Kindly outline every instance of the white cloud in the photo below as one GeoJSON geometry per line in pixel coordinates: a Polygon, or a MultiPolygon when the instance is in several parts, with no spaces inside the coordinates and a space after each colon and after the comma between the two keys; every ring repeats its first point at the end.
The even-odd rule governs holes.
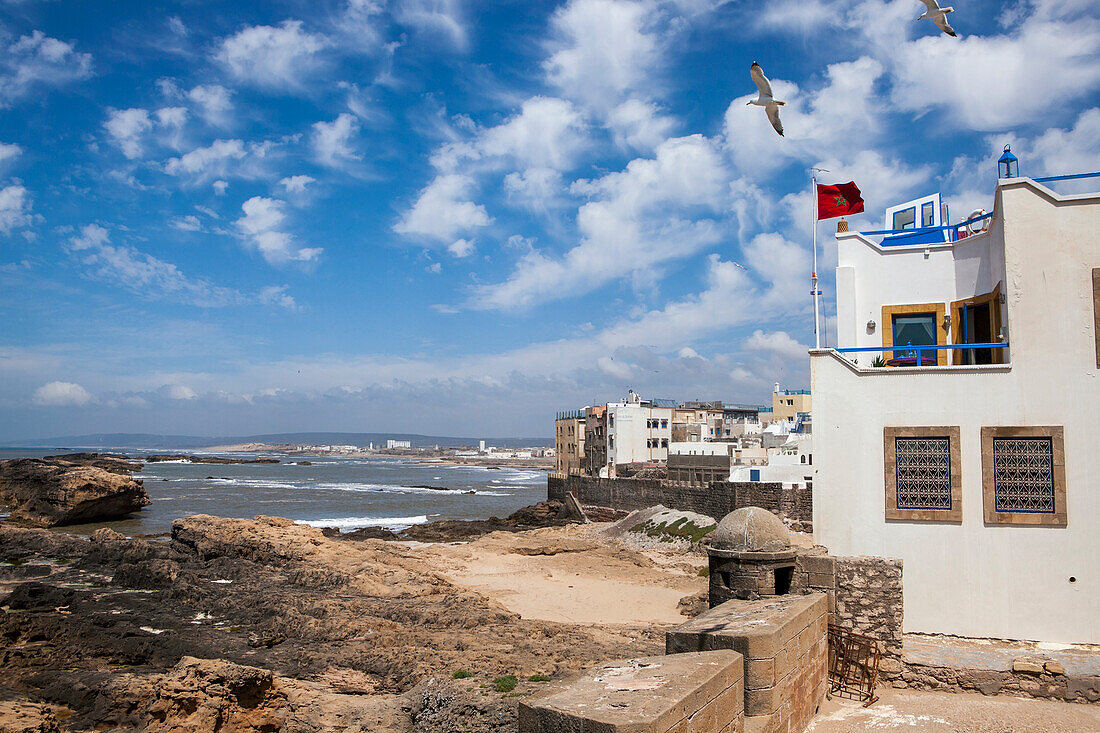
{"type": "Polygon", "coordinates": [[[105,129],[127,158],[134,159],[142,157],[143,153],[142,139],[146,132],[152,129],[153,123],[147,111],[139,108],[133,108],[122,110],[113,109],[108,111],[108,118],[104,125],[105,129]]]}
{"type": "Polygon", "coordinates": [[[572,186],[575,193],[593,198],[578,210],[577,223],[582,241],[559,259],[533,249],[522,257],[513,273],[505,282],[477,287],[469,304],[475,308],[502,309],[527,307],[545,301],[587,292],[609,281],[632,277],[648,277],[655,266],[672,259],[686,257],[719,240],[717,223],[699,212],[721,209],[726,199],[728,173],[717,151],[709,139],[696,135],[669,140],[659,146],[653,159],[634,159],[624,170],[593,181],[579,181],[572,186]]]}
{"type": "Polygon", "coordinates": [[[826,156],[847,157],[866,150],[875,142],[881,130],[880,120],[886,111],[884,103],[874,93],[875,84],[885,71],[883,65],[872,57],[862,57],[853,61],[835,63],[826,67],[826,84],[815,91],[802,90],[796,84],[780,79],[771,79],[775,96],[788,103],[780,110],[786,137],[778,138],[761,108],[747,105],[747,100],[756,96],[755,90],[733,100],[726,111],[724,123],[725,144],[739,170],[755,177],[771,176],[783,170],[793,161],[807,162],[826,156]]]}
{"type": "Polygon", "coordinates": [[[919,112],[941,107],[947,117],[971,129],[995,131],[1025,123],[1049,119],[1053,105],[1061,107],[1088,95],[1100,85],[1100,23],[1094,18],[1079,19],[1072,22],[1031,17],[1021,23],[1012,34],[996,36],[970,36],[955,40],[939,34],[902,44],[893,55],[893,102],[901,109],[919,112]]]}
{"type": "Polygon", "coordinates": [[[0,232],[7,233],[15,228],[27,226],[32,223],[30,198],[27,190],[23,185],[13,184],[0,189],[0,232]]]}
{"type": "Polygon", "coordinates": [[[164,394],[170,399],[175,400],[193,400],[198,397],[197,393],[189,387],[179,384],[173,384],[171,385],[165,385],[163,389],[164,394]]]}
{"type": "Polygon", "coordinates": [[[305,91],[305,80],[321,67],[319,55],[329,45],[329,41],[323,36],[302,31],[302,21],[286,20],[277,27],[263,25],[244,28],[236,34],[223,40],[215,56],[235,78],[264,88],[305,91]]]}
{"type": "Polygon", "coordinates": [[[458,239],[451,244],[447,248],[450,253],[457,258],[464,258],[469,256],[475,252],[476,248],[474,242],[466,239],[458,239]]]}
{"type": "Polygon", "coordinates": [[[55,381],[43,385],[34,391],[32,398],[33,403],[42,406],[83,406],[89,404],[94,399],[90,393],[78,383],[55,381]]]}
{"type": "Polygon", "coordinates": [[[0,63],[0,107],[5,107],[28,95],[38,86],[61,86],[89,77],[92,72],[92,58],[90,54],[76,52],[71,44],[47,36],[37,29],[30,35],[25,35],[6,48],[6,55],[0,63]]]}
{"type": "Polygon", "coordinates": [[[70,240],[70,246],[72,250],[81,251],[94,248],[106,244],[109,240],[109,234],[106,229],[96,224],[89,224],[82,227],[80,234],[73,236],[70,240]]]}
{"type": "Polygon", "coordinates": [[[788,359],[806,359],[809,347],[800,343],[784,331],[766,332],[760,329],[756,329],[751,336],[744,341],[743,345],[745,349],[771,352],[788,359]]]}
{"type": "Polygon", "coordinates": [[[607,118],[607,125],[611,131],[615,142],[620,147],[643,151],[648,151],[653,149],[667,138],[676,124],[675,119],[661,113],[660,108],[655,103],[636,99],[630,99],[611,110],[607,118]]]}
{"type": "Polygon", "coordinates": [[[555,39],[550,45],[552,53],[544,63],[544,69],[551,83],[558,87],[569,97],[595,110],[605,112],[617,105],[626,93],[651,84],[650,74],[661,58],[656,39],[649,30],[657,4],[646,0],[572,0],[554,12],[551,25],[555,39]]]}
{"type": "Polygon", "coordinates": [[[177,128],[181,127],[185,124],[187,117],[187,112],[186,108],[180,107],[165,107],[157,110],[156,115],[158,123],[165,126],[177,128]]]}
{"type": "Polygon", "coordinates": [[[282,178],[279,182],[288,193],[301,193],[305,191],[307,186],[317,180],[307,175],[296,175],[290,177],[282,178]]]}
{"type": "Polygon", "coordinates": [[[23,150],[21,146],[14,144],[0,143],[0,164],[3,164],[16,158],[22,155],[23,150]]]}
{"type": "Polygon", "coordinates": [[[395,17],[401,23],[415,28],[421,32],[443,38],[455,48],[459,50],[466,50],[468,43],[468,36],[461,10],[459,0],[399,0],[394,10],[395,17]]]}
{"type": "Polygon", "coordinates": [[[343,45],[349,52],[370,53],[377,51],[382,39],[381,30],[383,6],[374,0],[348,0],[343,10],[334,20],[336,34],[342,38],[343,45]]]}
{"type": "MultiPolygon", "coordinates": [[[[1022,157],[1021,174],[1034,176],[1036,169],[1046,175],[1060,175],[1100,171],[1100,108],[1091,108],[1081,113],[1071,129],[1050,128],[1032,140],[1024,140],[1013,147],[1022,157]],[[1031,172],[1025,166],[1035,166],[1031,172]]],[[[1095,186],[1095,181],[1089,185],[1095,186]]]]}
{"type": "Polygon", "coordinates": [[[359,124],[356,118],[348,113],[341,113],[333,122],[318,122],[313,125],[312,145],[316,162],[329,167],[340,168],[359,160],[363,157],[355,152],[355,140],[359,131],[359,124]]]}
{"type": "Polygon", "coordinates": [[[211,184],[216,196],[220,196],[224,195],[228,187],[228,183],[224,180],[216,180],[211,184]]]}
{"type": "Polygon", "coordinates": [[[269,263],[282,264],[292,261],[307,262],[317,259],[323,251],[321,248],[303,248],[298,246],[293,235],[281,230],[287,217],[283,211],[284,201],[256,196],[245,201],[241,208],[245,215],[235,222],[248,242],[258,250],[269,263]]]}
{"type": "Polygon", "coordinates": [[[470,177],[457,174],[446,174],[436,178],[420,192],[417,200],[394,227],[394,231],[400,234],[422,236],[446,242],[454,241],[458,234],[489,225],[491,221],[484,207],[468,200],[470,190],[475,182],[470,177]]]}
{"type": "Polygon", "coordinates": [[[293,298],[289,306],[271,295],[267,287],[254,297],[233,289],[216,285],[204,279],[188,277],[173,264],[127,246],[116,246],[111,244],[108,230],[98,224],[89,224],[82,227],[79,233],[70,238],[69,249],[85,268],[88,276],[151,299],[164,299],[205,308],[222,307],[255,303],[270,304],[293,307],[293,298]]]}
{"type": "Polygon", "coordinates": [[[262,288],[259,294],[259,302],[265,304],[276,305],[292,311],[299,309],[294,298],[287,293],[287,286],[283,286],[269,286],[262,288]]]}
{"type": "Polygon", "coordinates": [[[221,85],[199,85],[192,88],[188,93],[188,98],[200,108],[200,114],[207,123],[221,127],[228,126],[232,121],[231,116],[233,105],[231,98],[232,92],[221,85]]]}
{"type": "Polygon", "coordinates": [[[169,226],[175,229],[182,231],[195,232],[202,231],[203,227],[202,223],[197,216],[190,215],[174,218],[169,221],[169,226]]]}
{"type": "Polygon", "coordinates": [[[435,262],[425,268],[426,271],[433,274],[440,274],[442,271],[442,267],[441,263],[435,262]]]}
{"type": "Polygon", "coordinates": [[[216,140],[208,146],[194,149],[181,156],[168,159],[164,165],[165,172],[171,175],[188,177],[195,183],[205,182],[214,179],[215,192],[219,194],[224,193],[224,179],[231,176],[242,178],[258,178],[266,172],[265,162],[272,148],[270,143],[246,143],[237,139],[229,140],[216,140]]]}
{"type": "Polygon", "coordinates": [[[548,168],[529,168],[525,171],[508,173],[503,182],[505,192],[510,202],[531,210],[545,213],[550,209],[560,205],[564,187],[561,172],[548,168]]]}

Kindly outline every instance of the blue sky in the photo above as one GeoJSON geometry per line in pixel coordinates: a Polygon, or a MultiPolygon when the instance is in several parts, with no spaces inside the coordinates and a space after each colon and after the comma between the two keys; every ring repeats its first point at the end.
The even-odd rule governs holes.
{"type": "MultiPolygon", "coordinates": [[[[550,435],[554,411],[621,397],[629,385],[644,395],[765,402],[773,382],[808,387],[807,345],[812,343],[808,167],[827,167],[826,182],[856,180],[868,210],[851,224],[878,228],[884,206],[941,189],[955,218],[990,203],[997,153],[1010,141],[1027,175],[1100,170],[1100,8],[1093,2],[959,0],[950,20],[962,38],[950,39],[925,20],[918,0],[814,0],[759,3],[698,0],[572,0],[567,3],[346,0],[203,3],[0,0],[0,426],[0,439],[115,431],[220,435],[298,430],[393,430],[436,434],[550,435]],[[786,138],[775,136],[760,109],[748,106],[750,62],[761,62],[785,108],[786,138]]],[[[826,312],[832,314],[832,222],[820,225],[826,312]]]]}

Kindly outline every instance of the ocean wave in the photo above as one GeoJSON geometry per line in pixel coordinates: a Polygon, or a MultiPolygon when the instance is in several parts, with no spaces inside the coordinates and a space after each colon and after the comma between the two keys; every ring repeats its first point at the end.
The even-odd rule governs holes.
{"type": "Polygon", "coordinates": [[[414,525],[428,523],[428,517],[424,515],[406,517],[348,517],[302,520],[295,520],[299,524],[304,524],[314,527],[334,527],[344,530],[350,530],[367,527],[379,527],[394,530],[402,530],[414,525]]]}

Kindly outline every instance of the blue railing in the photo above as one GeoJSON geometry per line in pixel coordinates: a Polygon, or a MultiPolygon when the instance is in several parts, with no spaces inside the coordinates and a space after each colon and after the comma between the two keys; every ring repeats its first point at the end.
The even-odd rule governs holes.
{"type": "MultiPolygon", "coordinates": [[[[857,233],[867,236],[882,236],[891,238],[881,242],[881,246],[904,246],[908,244],[927,244],[936,242],[908,242],[904,240],[919,237],[923,237],[936,232],[947,232],[945,242],[957,242],[959,238],[959,231],[964,229],[969,233],[962,238],[970,235],[969,226],[973,223],[991,219],[991,212],[967,220],[960,223],[930,227],[862,231],[857,233]]],[[[1100,172],[1031,178],[1038,183],[1043,183],[1100,177],[1100,172]]]]}
{"type": "Polygon", "coordinates": [[[893,358],[885,362],[887,366],[916,366],[935,365],[936,359],[936,352],[940,350],[964,350],[1003,349],[1009,346],[1009,342],[997,342],[993,343],[956,344],[944,345],[908,345],[891,348],[872,347],[834,348],[839,353],[877,352],[894,354],[893,358]],[[924,364],[925,360],[929,358],[924,355],[929,351],[933,352],[931,359],[932,364],[924,364]],[[908,363],[911,359],[912,364],[908,363]]]}
{"type": "Polygon", "coordinates": [[[1041,183],[1066,180],[1072,180],[1096,177],[1100,177],[1100,172],[1095,172],[1093,173],[1073,174],[1069,175],[1041,177],[1031,179],[1037,182],[1041,183]]]}
{"type": "MultiPolygon", "coordinates": [[[[957,242],[959,238],[959,230],[965,228],[969,231],[969,226],[973,223],[990,219],[994,215],[990,212],[967,220],[958,224],[905,229],[897,229],[862,231],[858,233],[867,236],[882,236],[891,237],[893,241],[885,240],[881,242],[881,246],[903,246],[913,243],[904,241],[905,239],[920,236],[926,236],[931,233],[938,232],[947,232],[946,242],[957,242]]],[[[930,242],[921,242],[918,244],[926,244],[930,242]]]]}

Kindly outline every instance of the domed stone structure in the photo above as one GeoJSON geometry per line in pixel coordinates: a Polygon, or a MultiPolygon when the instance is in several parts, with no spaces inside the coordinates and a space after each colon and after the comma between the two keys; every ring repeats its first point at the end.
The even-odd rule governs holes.
{"type": "Polygon", "coordinates": [[[745,552],[778,552],[790,549],[791,545],[789,531],[778,517],[763,508],[752,506],[742,508],[730,513],[723,518],[711,536],[710,548],[718,550],[740,553],[745,552]]]}
{"type": "Polygon", "coordinates": [[[712,534],[708,549],[710,577],[709,604],[713,607],[732,599],[756,599],[762,596],[789,594],[794,577],[797,551],[791,546],[789,531],[777,516],[760,507],[743,507],[725,516],[712,534]]]}

